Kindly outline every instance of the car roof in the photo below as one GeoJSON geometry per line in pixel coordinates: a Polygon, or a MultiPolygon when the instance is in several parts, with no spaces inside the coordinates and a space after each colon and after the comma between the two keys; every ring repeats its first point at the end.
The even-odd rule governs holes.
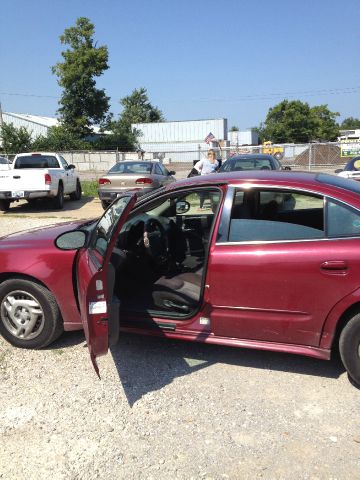
{"type": "MultiPolygon", "coordinates": [[[[269,187],[274,186],[282,187],[283,186],[301,190],[305,189],[325,194],[330,194],[336,192],[340,195],[347,195],[359,197],[359,193],[352,191],[352,184],[349,184],[349,190],[345,186],[341,186],[337,175],[322,173],[316,173],[301,171],[265,170],[267,171],[257,170],[247,170],[245,171],[239,171],[196,176],[183,180],[179,180],[167,186],[165,190],[171,190],[179,188],[185,188],[191,186],[198,185],[199,187],[207,185],[217,186],[226,185],[239,185],[248,184],[261,185],[269,187]],[[339,185],[335,185],[338,181],[339,185]]],[[[345,184],[353,181],[345,179],[345,184]]],[[[358,189],[360,186],[354,185],[358,189]]]]}

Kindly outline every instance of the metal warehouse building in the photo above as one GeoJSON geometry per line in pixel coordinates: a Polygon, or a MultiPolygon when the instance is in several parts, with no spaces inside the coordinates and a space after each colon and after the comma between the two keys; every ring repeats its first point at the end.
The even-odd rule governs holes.
{"type": "Polygon", "coordinates": [[[47,136],[49,128],[55,126],[59,124],[57,119],[52,117],[38,116],[34,115],[22,114],[7,112],[2,112],[2,121],[7,124],[11,123],[17,128],[24,127],[30,132],[33,140],[40,135],[47,136]]]}
{"type": "Polygon", "coordinates": [[[160,157],[165,157],[172,161],[181,162],[188,162],[199,158],[201,152],[205,152],[209,148],[209,144],[205,142],[205,138],[211,133],[219,141],[227,141],[227,119],[222,118],[220,119],[194,120],[151,123],[144,123],[132,124],[132,128],[139,132],[138,140],[140,145],[140,148],[146,152],[158,152],[160,157]]]}

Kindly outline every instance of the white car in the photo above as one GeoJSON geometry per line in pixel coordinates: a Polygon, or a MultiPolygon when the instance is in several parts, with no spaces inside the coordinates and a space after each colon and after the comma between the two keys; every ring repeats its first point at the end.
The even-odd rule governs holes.
{"type": "Polygon", "coordinates": [[[4,157],[0,156],[0,170],[8,170],[10,169],[11,161],[4,157]]]}
{"type": "Polygon", "coordinates": [[[355,180],[360,181],[360,156],[358,156],[348,161],[349,162],[345,165],[344,169],[339,169],[335,171],[339,176],[355,180]]]}
{"type": "Polygon", "coordinates": [[[7,211],[11,203],[20,199],[25,199],[30,202],[36,199],[42,198],[51,200],[55,209],[63,209],[64,195],[70,195],[71,200],[80,200],[82,191],[78,175],[76,174],[74,165],[69,165],[63,157],[57,153],[49,152],[41,152],[39,153],[21,153],[17,155],[7,171],[1,172],[0,177],[0,211],[7,211]]]}

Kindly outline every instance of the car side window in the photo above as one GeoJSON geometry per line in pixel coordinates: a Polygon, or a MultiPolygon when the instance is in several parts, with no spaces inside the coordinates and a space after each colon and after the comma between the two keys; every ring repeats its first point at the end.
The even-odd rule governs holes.
{"type": "Polygon", "coordinates": [[[324,238],[324,197],[290,191],[249,189],[243,191],[239,190],[235,192],[230,221],[228,238],[228,242],[253,242],[282,241],[316,239],[324,238]]]}
{"type": "Polygon", "coordinates": [[[334,238],[353,236],[360,236],[360,212],[348,206],[334,200],[329,199],[327,203],[327,232],[329,237],[334,238]]]}
{"type": "Polygon", "coordinates": [[[60,162],[63,168],[66,169],[68,166],[68,164],[65,159],[61,156],[59,156],[60,160],[60,162]]]}
{"type": "Polygon", "coordinates": [[[164,174],[161,169],[159,164],[155,164],[155,174],[160,175],[164,175],[164,174]]]}

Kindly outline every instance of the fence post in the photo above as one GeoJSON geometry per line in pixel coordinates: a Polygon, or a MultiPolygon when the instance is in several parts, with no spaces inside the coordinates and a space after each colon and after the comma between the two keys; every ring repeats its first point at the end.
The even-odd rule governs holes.
{"type": "Polygon", "coordinates": [[[309,161],[308,170],[311,171],[312,159],[312,145],[313,144],[309,143],[309,161]]]}
{"type": "Polygon", "coordinates": [[[201,147],[199,143],[198,145],[198,161],[200,161],[201,157],[201,147]]]}

